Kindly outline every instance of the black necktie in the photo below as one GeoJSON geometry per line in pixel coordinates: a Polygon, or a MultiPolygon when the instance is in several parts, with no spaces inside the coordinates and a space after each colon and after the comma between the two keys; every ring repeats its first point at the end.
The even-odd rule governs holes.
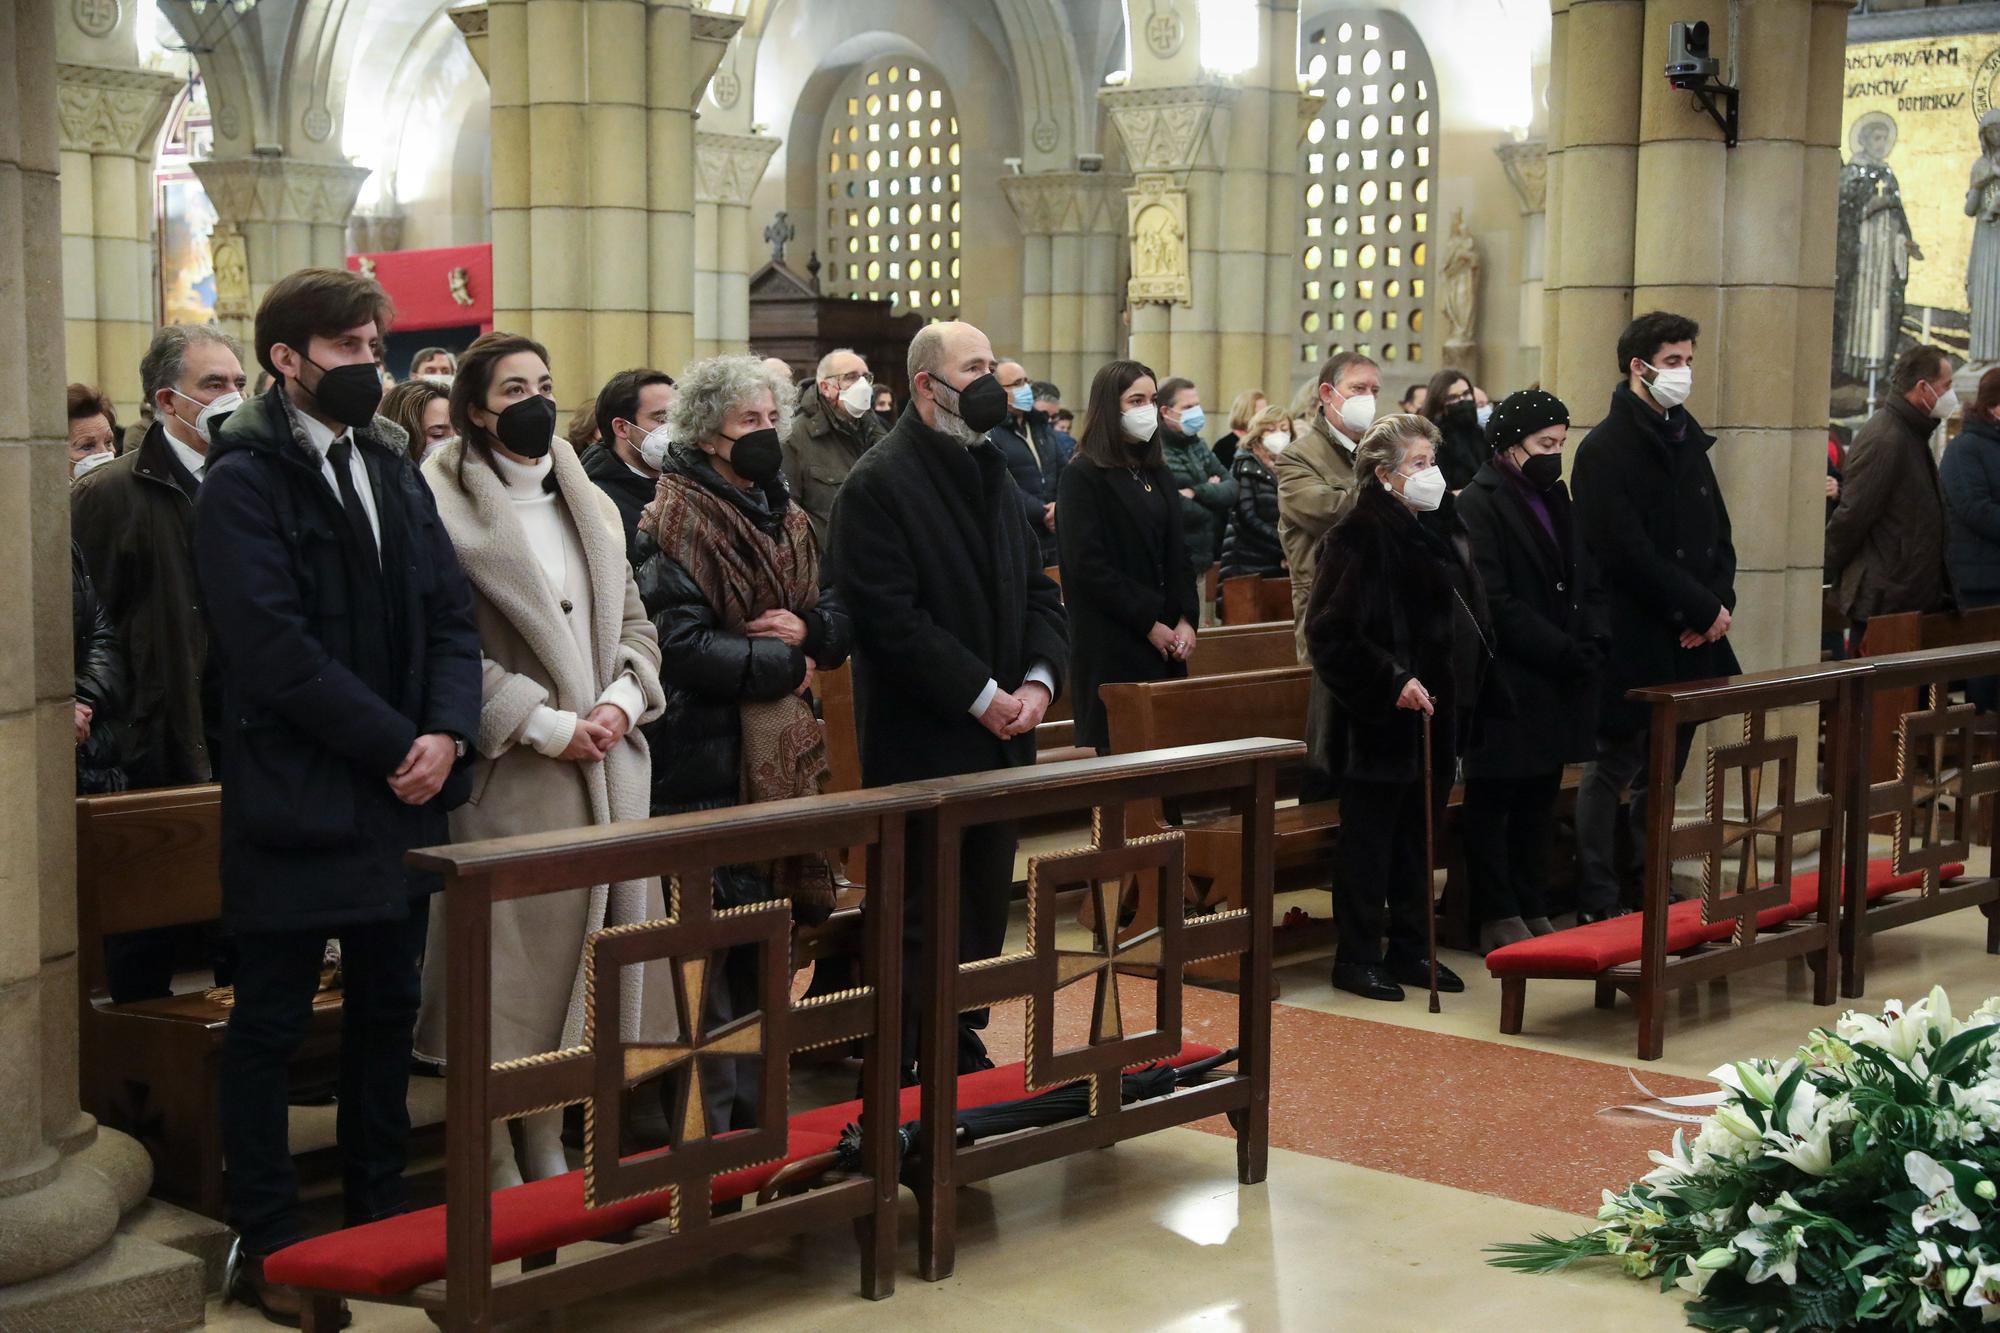
{"type": "Polygon", "coordinates": [[[360,496],[353,482],[351,463],[353,448],[352,437],[343,436],[334,441],[328,450],[328,459],[333,469],[341,503],[348,523],[358,540],[360,550],[374,557],[372,564],[379,568],[379,550],[360,496]]]}

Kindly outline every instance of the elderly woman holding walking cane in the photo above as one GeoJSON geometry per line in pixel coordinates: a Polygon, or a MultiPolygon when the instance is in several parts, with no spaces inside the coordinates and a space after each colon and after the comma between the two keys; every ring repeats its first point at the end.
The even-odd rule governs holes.
{"type": "Polygon", "coordinates": [[[1435,425],[1413,414],[1396,414],[1380,419],[1360,438],[1354,462],[1358,490],[1353,506],[1323,540],[1306,614],[1306,634],[1313,664],[1337,705],[1330,742],[1343,762],[1341,836],[1335,853],[1334,892],[1338,939],[1334,987],[1377,1000],[1401,1001],[1405,984],[1458,992],[1464,985],[1449,969],[1435,965],[1430,840],[1489,683],[1491,626],[1468,540],[1435,461],[1441,438],[1435,425]]]}

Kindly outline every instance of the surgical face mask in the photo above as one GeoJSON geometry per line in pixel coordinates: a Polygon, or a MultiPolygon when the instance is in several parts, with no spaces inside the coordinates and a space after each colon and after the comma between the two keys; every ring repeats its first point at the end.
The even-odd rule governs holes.
{"type": "Polygon", "coordinates": [[[1447,488],[1443,473],[1435,466],[1429,466],[1415,473],[1405,476],[1400,498],[1411,508],[1418,511],[1429,511],[1437,509],[1447,488]]]}
{"type": "Polygon", "coordinates": [[[1944,394],[1936,399],[1931,410],[1931,416],[1940,421],[1949,419],[1959,410],[1960,402],[1955,386],[1946,390],[1944,394]]]}
{"type": "Polygon", "coordinates": [[[1013,410],[1024,413],[1031,410],[1033,406],[1033,396],[1031,384],[1023,383],[1008,390],[1009,403],[1013,410]]]}
{"type": "Polygon", "coordinates": [[[206,445],[213,444],[213,429],[245,400],[239,391],[228,390],[206,404],[170,387],[170,392],[197,407],[198,413],[192,427],[206,445]]]}
{"type": "Polygon", "coordinates": [[[1670,410],[1686,401],[1691,391],[1693,375],[1691,367],[1686,366],[1657,369],[1646,363],[1642,362],[1646,369],[1653,372],[1653,378],[1648,384],[1649,391],[1654,400],[1664,409],[1670,410]]]}
{"type": "Polygon", "coordinates": [[[1159,421],[1158,407],[1150,403],[1123,411],[1120,418],[1121,428],[1127,440],[1137,443],[1148,441],[1157,433],[1159,421]]]}
{"type": "Polygon", "coordinates": [[[72,480],[79,480],[97,468],[112,461],[117,455],[109,449],[85,456],[72,465],[72,480]]]}
{"type": "Polygon", "coordinates": [[[870,409],[873,399],[873,386],[867,378],[863,377],[855,381],[840,392],[837,399],[844,412],[852,419],[858,420],[870,409]]]}
{"type": "Polygon", "coordinates": [[[1288,431],[1275,431],[1266,434],[1263,440],[1264,448],[1274,456],[1281,455],[1289,446],[1292,440],[1288,431]]]}
{"type": "Polygon", "coordinates": [[[646,464],[655,471],[663,471],[670,443],[668,426],[664,423],[646,434],[638,443],[636,448],[646,464]]]}
{"type": "Polygon", "coordinates": [[[1198,437],[1206,424],[1205,411],[1197,405],[1182,411],[1180,418],[1180,429],[1189,436],[1198,437]]]}
{"type": "Polygon", "coordinates": [[[1482,430],[1486,428],[1493,414],[1494,406],[1490,402],[1477,407],[1475,415],[1478,427],[1482,430]]]}
{"type": "Polygon", "coordinates": [[[1376,397],[1372,394],[1361,394],[1343,398],[1339,414],[1341,423],[1349,435],[1357,439],[1373,424],[1376,414],[1376,397]]]}

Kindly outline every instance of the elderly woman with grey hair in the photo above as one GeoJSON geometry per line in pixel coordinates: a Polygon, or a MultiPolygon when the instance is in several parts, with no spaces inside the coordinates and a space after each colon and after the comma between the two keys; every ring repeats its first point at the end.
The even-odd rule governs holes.
{"type": "MultiPolygon", "coordinates": [[[[1306,636],[1313,664],[1338,705],[1329,752],[1341,773],[1342,828],[1333,876],[1338,942],[1333,985],[1368,998],[1400,1001],[1404,985],[1428,985],[1426,913],[1432,910],[1432,886],[1425,882],[1425,800],[1439,817],[1480,706],[1493,634],[1465,528],[1456,516],[1436,461],[1441,438],[1436,425],[1414,414],[1382,417],[1361,437],[1354,459],[1357,492],[1354,504],[1322,541],[1306,615],[1306,636]],[[1430,791],[1424,792],[1426,716],[1430,717],[1430,791]]],[[[1440,965],[1439,989],[1463,990],[1462,981],[1440,965]]]]}
{"type": "MultiPolygon", "coordinates": [[[[726,356],[692,363],[683,374],[666,424],[672,437],[655,497],[639,519],[639,535],[658,548],[640,567],[640,588],[660,637],[668,709],[650,733],[653,749],[653,813],[666,814],[818,794],[828,778],[824,744],[809,696],[816,672],[844,664],[850,644],[849,622],[832,588],[823,586],[820,554],[805,511],[794,503],[782,472],[780,443],[790,424],[792,395],[786,378],[750,356],[726,356]]],[[[822,856],[722,867],[713,874],[714,904],[720,908],[785,897],[802,921],[824,920],[834,900],[831,868],[822,856]]],[[[712,1131],[754,1124],[755,1077],[739,1059],[704,1080],[712,1131]]],[[[757,1006],[755,950],[729,950],[709,991],[709,1029],[757,1006]]]]}

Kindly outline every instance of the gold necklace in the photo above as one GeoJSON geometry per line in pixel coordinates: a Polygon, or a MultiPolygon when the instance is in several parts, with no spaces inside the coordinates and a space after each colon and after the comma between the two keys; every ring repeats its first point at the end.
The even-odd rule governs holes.
{"type": "Polygon", "coordinates": [[[1134,481],[1142,486],[1144,491],[1150,494],[1154,488],[1151,480],[1143,476],[1139,468],[1129,466],[1126,468],[1134,481]]]}

